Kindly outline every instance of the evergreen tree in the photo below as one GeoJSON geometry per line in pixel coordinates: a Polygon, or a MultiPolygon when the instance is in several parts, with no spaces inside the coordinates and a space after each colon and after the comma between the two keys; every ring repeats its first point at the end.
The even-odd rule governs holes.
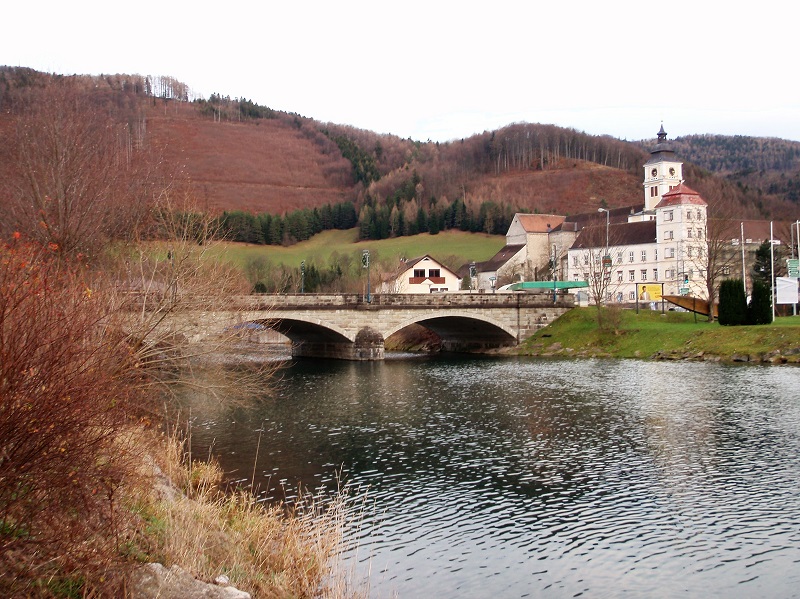
{"type": "Polygon", "coordinates": [[[747,302],[744,290],[742,279],[728,279],[721,282],[719,293],[719,313],[718,320],[720,325],[729,326],[736,326],[746,324],[747,320],[747,302]]]}
{"type": "Polygon", "coordinates": [[[772,308],[771,297],[772,293],[771,288],[772,287],[757,279],[753,281],[751,300],[748,306],[748,316],[747,320],[748,324],[768,324],[772,322],[772,308]]]}

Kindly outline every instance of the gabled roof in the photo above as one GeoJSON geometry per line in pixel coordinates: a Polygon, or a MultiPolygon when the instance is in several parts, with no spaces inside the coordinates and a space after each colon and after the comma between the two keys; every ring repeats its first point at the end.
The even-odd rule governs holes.
{"type": "Polygon", "coordinates": [[[699,193],[690,188],[683,183],[681,183],[673,189],[663,195],[661,200],[655,207],[655,209],[664,208],[681,205],[694,205],[707,206],[707,203],[700,197],[699,193]]]}
{"type": "Polygon", "coordinates": [[[565,220],[565,216],[557,215],[533,214],[517,213],[515,217],[527,233],[546,233],[560,225],[565,220]]]}
{"type": "MultiPolygon", "coordinates": [[[[611,247],[640,245],[656,242],[656,220],[648,220],[613,224],[609,228],[609,243],[611,247]]],[[[594,225],[583,228],[570,249],[586,249],[604,247],[606,236],[606,225],[594,225]]]]}
{"type": "Polygon", "coordinates": [[[500,250],[488,261],[476,264],[479,272],[485,272],[496,271],[522,250],[526,248],[526,244],[514,244],[512,245],[506,245],[500,250]]]}
{"type": "Polygon", "coordinates": [[[406,272],[424,260],[427,259],[436,264],[436,266],[452,274],[457,276],[458,275],[445,265],[431,256],[426,254],[422,256],[402,261],[402,266],[401,270],[399,274],[406,272]]]}

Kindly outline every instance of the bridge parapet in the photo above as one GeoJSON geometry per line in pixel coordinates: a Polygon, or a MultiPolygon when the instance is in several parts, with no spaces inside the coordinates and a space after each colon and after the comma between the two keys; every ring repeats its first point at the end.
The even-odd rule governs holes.
{"type": "Polygon", "coordinates": [[[379,309],[383,307],[402,308],[418,308],[455,307],[476,308],[480,307],[505,308],[574,308],[574,296],[567,294],[559,294],[554,302],[551,294],[502,293],[491,294],[467,293],[406,294],[373,294],[368,303],[362,294],[287,294],[239,296],[234,300],[234,305],[247,310],[292,310],[300,308],[307,308],[316,310],[333,309],[379,309]]]}

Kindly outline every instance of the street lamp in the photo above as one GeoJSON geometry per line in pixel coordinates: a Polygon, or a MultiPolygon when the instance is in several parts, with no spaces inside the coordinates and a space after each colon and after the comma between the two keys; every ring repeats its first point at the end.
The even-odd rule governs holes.
{"type": "Polygon", "coordinates": [[[600,207],[597,212],[605,212],[606,214],[606,253],[608,253],[609,241],[609,231],[610,217],[610,213],[608,209],[600,207]]]}

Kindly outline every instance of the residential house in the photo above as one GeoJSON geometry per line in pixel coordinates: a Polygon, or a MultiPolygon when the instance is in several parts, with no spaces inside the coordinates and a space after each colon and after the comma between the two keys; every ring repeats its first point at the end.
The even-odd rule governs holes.
{"type": "Polygon", "coordinates": [[[404,294],[446,292],[458,291],[460,284],[460,279],[457,274],[430,256],[426,255],[414,259],[401,261],[399,273],[386,278],[381,285],[381,293],[399,293],[404,294]]]}

